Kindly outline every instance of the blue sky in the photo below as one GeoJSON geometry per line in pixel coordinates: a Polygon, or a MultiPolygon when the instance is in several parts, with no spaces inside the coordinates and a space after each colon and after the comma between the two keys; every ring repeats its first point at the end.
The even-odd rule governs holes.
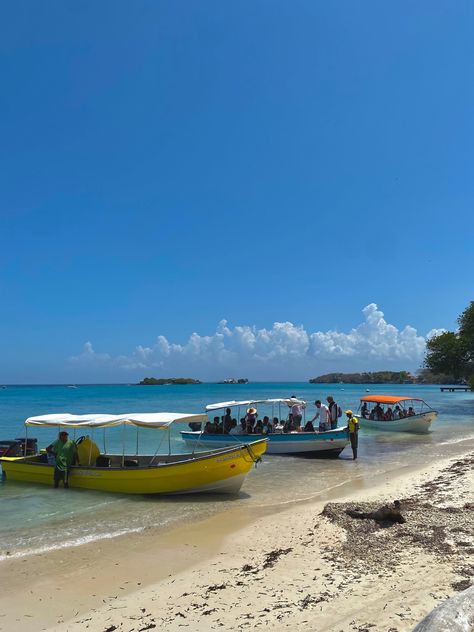
{"type": "Polygon", "coordinates": [[[1,382],[127,381],[146,375],[191,374],[211,380],[245,371],[255,378],[303,379],[324,371],[418,366],[423,354],[423,337],[432,329],[455,327],[456,318],[472,298],[473,247],[474,5],[470,2],[322,2],[312,1],[186,2],[24,2],[0,7],[1,142],[0,201],[1,382]],[[412,336],[403,333],[407,326],[417,331],[412,336]]]}

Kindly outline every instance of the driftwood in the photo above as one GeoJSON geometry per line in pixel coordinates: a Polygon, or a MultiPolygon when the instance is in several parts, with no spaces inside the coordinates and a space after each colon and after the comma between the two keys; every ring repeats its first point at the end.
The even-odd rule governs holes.
{"type": "Polygon", "coordinates": [[[356,509],[347,509],[346,514],[355,519],[372,519],[380,525],[382,526],[396,523],[401,524],[405,523],[405,519],[401,513],[401,504],[399,500],[395,500],[392,505],[384,505],[378,508],[377,510],[368,512],[363,512],[356,509]]]}

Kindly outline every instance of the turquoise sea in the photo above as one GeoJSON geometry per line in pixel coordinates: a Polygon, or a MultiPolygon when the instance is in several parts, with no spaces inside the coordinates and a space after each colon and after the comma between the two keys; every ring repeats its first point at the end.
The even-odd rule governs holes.
{"type": "MultiPolygon", "coordinates": [[[[360,459],[354,463],[348,448],[336,460],[322,460],[270,455],[250,474],[237,498],[198,496],[176,497],[135,497],[76,490],[62,490],[5,481],[0,483],[0,561],[8,556],[23,556],[60,547],[76,546],[84,542],[140,531],[148,527],[165,527],[179,522],[199,519],[230,508],[248,509],[280,505],[324,495],[331,489],[349,483],[359,488],[368,485],[387,472],[396,472],[405,467],[428,464],[444,457],[454,456],[474,447],[474,393],[441,393],[438,386],[312,385],[308,383],[256,383],[244,385],[209,384],[178,386],[95,385],[61,386],[9,386],[0,390],[0,440],[24,436],[24,420],[30,416],[58,412],[80,413],[173,412],[202,412],[206,404],[230,400],[287,397],[294,395],[310,403],[331,394],[342,407],[357,410],[359,397],[369,389],[371,393],[410,395],[423,398],[441,414],[429,435],[415,435],[362,430],[360,437],[360,459]]],[[[30,428],[28,435],[37,437],[42,448],[57,436],[54,430],[30,428]]],[[[159,442],[138,433],[139,452],[153,453],[159,442]]],[[[121,445],[120,429],[111,429],[106,436],[107,448],[119,450],[121,445]]],[[[171,435],[172,451],[184,451],[177,424],[171,435]]],[[[126,437],[129,450],[135,452],[137,441],[136,430],[129,428],[126,437]]],[[[102,447],[103,431],[96,431],[95,440],[102,447]]],[[[169,450],[167,438],[162,451],[169,450]]],[[[314,407],[309,405],[310,415],[314,407]]]]}

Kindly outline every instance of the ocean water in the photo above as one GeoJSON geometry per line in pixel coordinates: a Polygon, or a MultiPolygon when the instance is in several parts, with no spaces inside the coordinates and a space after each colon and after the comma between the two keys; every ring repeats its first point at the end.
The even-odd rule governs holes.
{"type": "MultiPolygon", "coordinates": [[[[129,496],[71,489],[65,490],[5,481],[0,483],[0,561],[8,556],[23,556],[60,547],[76,546],[84,542],[140,531],[148,527],[165,527],[179,522],[196,520],[237,507],[242,510],[287,504],[300,500],[324,496],[333,489],[348,483],[359,488],[369,485],[387,472],[395,473],[405,467],[428,464],[445,457],[454,456],[474,447],[474,393],[441,393],[438,386],[312,385],[308,383],[256,383],[245,385],[228,385],[208,384],[179,386],[79,385],[76,389],[65,386],[10,386],[0,390],[0,440],[24,436],[24,420],[30,416],[58,412],[79,414],[171,411],[198,413],[209,403],[231,400],[259,399],[296,396],[310,403],[332,394],[341,407],[357,410],[359,398],[369,389],[371,393],[408,395],[423,398],[440,413],[429,435],[382,432],[362,428],[359,440],[359,460],[352,461],[350,448],[346,448],[338,459],[326,460],[279,456],[264,456],[263,462],[248,476],[238,497],[203,496],[169,497],[129,496]]],[[[128,450],[134,454],[138,443],[140,453],[154,453],[166,432],[127,428],[125,439],[128,450]]],[[[53,429],[29,428],[29,436],[36,436],[41,447],[48,445],[58,434],[53,429]]],[[[119,428],[106,430],[106,449],[121,451],[122,432],[119,428]]],[[[172,452],[187,451],[179,435],[180,427],[176,424],[171,434],[172,452]]],[[[93,439],[103,448],[104,430],[96,430],[93,439]]],[[[167,435],[159,451],[168,452],[167,435]]],[[[261,414],[271,414],[272,410],[259,407],[261,414]]],[[[313,414],[314,406],[308,404],[309,414],[313,414]]]]}

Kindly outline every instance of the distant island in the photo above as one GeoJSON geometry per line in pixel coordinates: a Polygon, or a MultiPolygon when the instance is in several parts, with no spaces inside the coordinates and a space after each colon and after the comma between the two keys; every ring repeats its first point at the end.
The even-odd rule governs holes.
{"type": "Polygon", "coordinates": [[[332,373],[323,375],[310,379],[309,382],[315,384],[332,384],[336,383],[349,384],[452,384],[457,382],[452,375],[441,374],[437,374],[427,369],[420,369],[415,376],[408,371],[400,371],[398,372],[388,371],[353,373],[332,373]]]}
{"type": "Polygon", "coordinates": [[[309,380],[310,383],[319,384],[335,383],[352,384],[410,384],[416,382],[416,377],[405,371],[396,372],[388,371],[381,371],[379,372],[347,373],[332,373],[319,376],[309,380]]]}
{"type": "Polygon", "coordinates": [[[220,384],[248,384],[249,380],[246,378],[241,378],[237,379],[233,378],[228,378],[221,381],[217,383],[220,384]]]}
{"type": "Polygon", "coordinates": [[[139,385],[172,385],[176,384],[178,385],[197,384],[201,384],[200,380],[189,378],[161,378],[147,377],[139,382],[139,385]]]}

